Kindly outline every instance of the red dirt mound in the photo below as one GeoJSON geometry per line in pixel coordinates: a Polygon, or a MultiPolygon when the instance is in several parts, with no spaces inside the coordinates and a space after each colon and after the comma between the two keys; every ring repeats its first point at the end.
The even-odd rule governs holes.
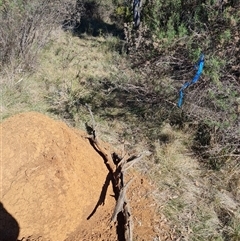
{"type": "MultiPolygon", "coordinates": [[[[21,114],[8,118],[0,125],[1,147],[1,164],[0,193],[1,197],[0,214],[0,241],[11,241],[31,237],[36,240],[46,240],[57,241],[66,240],[70,241],[81,240],[118,240],[117,228],[109,223],[115,204],[111,183],[106,192],[105,201],[100,197],[108,172],[101,157],[93,148],[85,137],[85,133],[71,129],[66,124],[51,119],[39,113],[31,112],[21,114]],[[93,212],[95,207],[100,200],[100,206],[93,212]]],[[[130,198],[134,219],[134,235],[137,240],[152,240],[153,237],[168,236],[168,227],[164,224],[164,231],[158,231],[162,228],[160,218],[154,214],[155,210],[154,203],[146,197],[150,190],[150,186],[137,177],[130,190],[131,194],[130,198]]]]}

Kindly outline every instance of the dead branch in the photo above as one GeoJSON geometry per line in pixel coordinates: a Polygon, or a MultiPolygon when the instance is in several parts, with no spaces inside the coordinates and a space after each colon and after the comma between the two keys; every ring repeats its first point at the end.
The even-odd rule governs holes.
{"type": "Polygon", "coordinates": [[[125,234],[125,239],[128,241],[132,241],[133,239],[133,224],[132,215],[130,210],[130,206],[128,202],[126,195],[125,198],[126,204],[124,206],[124,211],[123,209],[125,221],[125,228],[124,226],[125,232],[124,232],[125,234]]]}
{"type": "Polygon", "coordinates": [[[121,188],[120,192],[115,208],[112,216],[111,219],[112,222],[115,222],[117,218],[117,216],[122,210],[123,212],[124,206],[124,202],[126,206],[126,193],[127,189],[132,181],[134,180],[132,178],[126,185],[121,188]]]}
{"type": "MultiPolygon", "coordinates": [[[[130,156],[126,155],[121,159],[119,158],[118,164],[114,164],[114,156],[110,155],[101,145],[97,137],[96,129],[96,125],[93,114],[90,107],[86,105],[91,117],[92,125],[91,127],[87,125],[86,126],[89,131],[89,133],[92,136],[88,138],[91,144],[98,153],[102,156],[111,176],[114,191],[115,195],[116,203],[111,219],[111,222],[116,222],[119,213],[122,213],[124,218],[124,223],[120,225],[123,227],[124,231],[125,241],[133,241],[133,226],[132,215],[130,210],[130,206],[126,194],[128,188],[134,179],[129,180],[125,185],[124,179],[126,171],[133,166],[136,162],[140,161],[143,157],[152,154],[148,151],[146,151],[137,156],[130,156]]],[[[115,152],[115,156],[119,157],[118,156],[115,152]]]]}
{"type": "Polygon", "coordinates": [[[96,132],[95,134],[96,129],[96,125],[94,117],[92,112],[91,109],[87,103],[86,106],[90,114],[92,123],[92,134],[94,139],[96,139],[96,132]]]}
{"type": "Polygon", "coordinates": [[[124,191],[123,200],[124,198],[123,206],[123,210],[122,210],[124,218],[124,230],[125,240],[128,241],[132,241],[133,239],[133,226],[132,215],[130,209],[130,205],[128,201],[126,193],[127,189],[127,188],[134,179],[131,179],[124,187],[124,176],[125,172],[123,170],[121,177],[121,181],[123,185],[123,188],[120,190],[125,189],[124,191]]]}
{"type": "Polygon", "coordinates": [[[146,156],[148,156],[152,154],[148,151],[146,151],[142,153],[138,156],[133,158],[133,159],[130,158],[126,161],[128,162],[123,163],[122,169],[123,171],[127,171],[129,169],[137,162],[141,160],[146,156]],[[128,164],[130,165],[127,165],[128,164]]]}
{"type": "Polygon", "coordinates": [[[110,154],[105,151],[103,147],[100,144],[97,137],[96,132],[96,126],[93,114],[90,107],[87,104],[86,106],[91,116],[92,124],[92,137],[88,139],[90,139],[91,143],[94,147],[100,153],[104,160],[105,164],[110,172],[113,174],[115,171],[115,169],[113,161],[110,154]]]}

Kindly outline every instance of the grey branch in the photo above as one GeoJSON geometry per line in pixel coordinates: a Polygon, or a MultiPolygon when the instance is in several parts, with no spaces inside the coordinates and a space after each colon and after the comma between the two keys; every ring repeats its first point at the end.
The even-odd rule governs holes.
{"type": "Polygon", "coordinates": [[[112,222],[115,222],[117,218],[117,215],[123,210],[124,204],[125,202],[126,204],[126,194],[127,188],[128,188],[130,184],[134,179],[132,179],[123,187],[122,188],[120,191],[119,197],[118,198],[117,203],[116,205],[112,216],[111,219],[112,222]]]}

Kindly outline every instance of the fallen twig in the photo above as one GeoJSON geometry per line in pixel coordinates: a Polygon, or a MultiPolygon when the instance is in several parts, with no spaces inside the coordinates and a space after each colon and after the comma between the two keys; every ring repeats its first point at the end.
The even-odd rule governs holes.
{"type": "Polygon", "coordinates": [[[117,218],[117,216],[122,210],[123,212],[124,201],[126,204],[126,193],[127,189],[132,181],[134,180],[132,178],[126,185],[121,188],[119,196],[113,213],[111,220],[113,222],[115,222],[117,218]]]}
{"type": "MultiPolygon", "coordinates": [[[[120,157],[117,163],[113,160],[112,156],[101,146],[97,137],[96,129],[96,125],[93,114],[90,107],[86,105],[91,117],[92,123],[92,128],[86,124],[87,129],[90,135],[88,138],[91,144],[97,152],[101,155],[104,160],[104,162],[107,167],[112,178],[111,178],[115,195],[116,203],[111,219],[111,222],[116,222],[117,220],[118,214],[122,212],[124,219],[124,223],[120,224],[124,230],[125,241],[133,241],[133,226],[132,217],[128,200],[126,194],[128,188],[134,179],[132,179],[125,184],[124,183],[124,179],[126,171],[133,166],[136,162],[140,161],[143,157],[151,154],[150,152],[146,151],[137,156],[131,156],[125,155],[120,161],[120,157]]],[[[119,156],[116,153],[115,156],[119,156]]]]}

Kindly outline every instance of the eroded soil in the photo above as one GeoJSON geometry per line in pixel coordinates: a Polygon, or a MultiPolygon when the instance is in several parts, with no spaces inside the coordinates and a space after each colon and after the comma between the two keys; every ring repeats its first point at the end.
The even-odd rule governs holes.
{"type": "MultiPolygon", "coordinates": [[[[0,235],[0,241],[23,240],[64,240],[68,241],[91,240],[124,240],[119,232],[117,223],[110,223],[111,216],[115,206],[115,200],[107,169],[101,157],[90,144],[84,132],[72,129],[63,123],[36,112],[29,112],[16,115],[7,119],[0,125],[1,137],[1,181],[0,235]]],[[[150,196],[154,189],[144,177],[135,172],[131,172],[129,178],[135,176],[127,195],[130,202],[134,224],[134,240],[174,240],[171,230],[164,217],[158,213],[158,206],[150,196]]]]}

